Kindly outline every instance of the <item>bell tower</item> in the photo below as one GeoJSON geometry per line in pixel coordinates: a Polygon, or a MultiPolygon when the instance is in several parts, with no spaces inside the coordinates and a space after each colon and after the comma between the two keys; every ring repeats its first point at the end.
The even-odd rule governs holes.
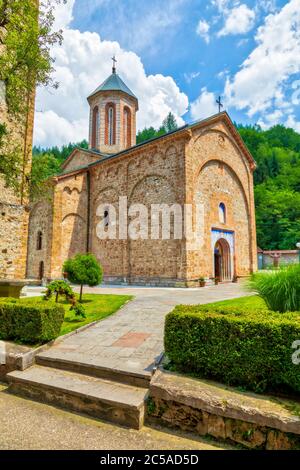
{"type": "Polygon", "coordinates": [[[113,56],[113,63],[112,74],[87,98],[90,106],[89,147],[105,154],[114,154],[131,147],[136,144],[136,113],[138,110],[138,100],[116,72],[116,60],[113,56]]]}

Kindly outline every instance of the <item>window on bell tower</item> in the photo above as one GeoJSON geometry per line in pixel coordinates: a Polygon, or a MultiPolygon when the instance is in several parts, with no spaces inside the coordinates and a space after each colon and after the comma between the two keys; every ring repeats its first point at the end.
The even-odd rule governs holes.
{"type": "Polygon", "coordinates": [[[124,144],[125,148],[127,148],[131,147],[131,113],[130,109],[126,106],[125,108],[124,106],[124,127],[123,131],[124,139],[124,144]]]}
{"type": "Polygon", "coordinates": [[[93,148],[97,148],[99,144],[99,137],[98,139],[99,133],[99,109],[97,105],[93,110],[92,121],[92,132],[91,147],[93,148]]]}
{"type": "Polygon", "coordinates": [[[105,140],[105,144],[111,146],[116,144],[116,109],[114,104],[109,102],[106,106],[106,125],[105,140]]]}

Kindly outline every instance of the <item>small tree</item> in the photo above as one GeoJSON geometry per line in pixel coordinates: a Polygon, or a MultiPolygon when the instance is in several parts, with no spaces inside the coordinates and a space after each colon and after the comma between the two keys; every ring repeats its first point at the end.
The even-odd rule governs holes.
{"type": "Polygon", "coordinates": [[[93,254],[87,254],[78,254],[73,258],[66,261],[63,266],[63,270],[66,274],[69,281],[74,284],[80,285],[80,296],[79,301],[82,302],[83,285],[87,285],[91,287],[101,284],[103,274],[102,272],[102,268],[93,254]]]}

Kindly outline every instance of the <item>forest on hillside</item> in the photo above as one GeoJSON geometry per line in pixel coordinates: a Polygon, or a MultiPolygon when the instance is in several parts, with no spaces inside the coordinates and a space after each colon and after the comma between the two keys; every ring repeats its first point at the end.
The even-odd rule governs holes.
{"type": "MultiPolygon", "coordinates": [[[[238,130],[257,163],[257,168],[254,175],[256,208],[257,236],[258,245],[264,250],[281,249],[295,249],[296,243],[300,241],[300,134],[292,129],[277,125],[265,131],[258,126],[247,126],[236,124],[238,130]]],[[[60,165],[70,154],[75,147],[89,148],[86,140],[77,144],[69,144],[60,148],[54,147],[46,149],[34,147],[33,152],[32,183],[32,198],[38,197],[44,180],[60,172],[60,165]]],[[[158,130],[151,127],[138,132],[137,144],[176,129],[176,122],[174,116],[170,113],[158,130]]]]}

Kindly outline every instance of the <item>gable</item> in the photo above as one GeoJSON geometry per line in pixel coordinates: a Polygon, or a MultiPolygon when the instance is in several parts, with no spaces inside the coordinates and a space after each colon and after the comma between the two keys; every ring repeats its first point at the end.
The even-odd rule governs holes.
{"type": "Polygon", "coordinates": [[[89,165],[90,164],[95,162],[101,158],[101,154],[97,154],[87,151],[76,148],[70,155],[63,164],[61,168],[62,168],[63,173],[65,173],[76,170],[89,165]]]}

